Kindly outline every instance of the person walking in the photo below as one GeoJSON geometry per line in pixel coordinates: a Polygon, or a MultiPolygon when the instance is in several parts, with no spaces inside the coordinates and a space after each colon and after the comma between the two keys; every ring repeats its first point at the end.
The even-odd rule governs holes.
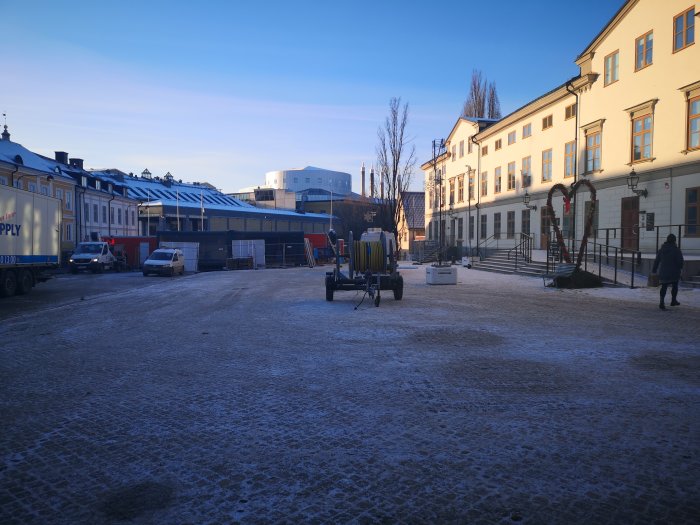
{"type": "Polygon", "coordinates": [[[677,306],[681,304],[677,301],[678,288],[678,284],[684,261],[682,253],[680,249],[676,244],[676,236],[673,234],[669,234],[666,241],[661,247],[658,252],[653,265],[652,273],[657,273],[658,270],[659,283],[661,284],[659,309],[665,310],[665,297],[669,283],[671,286],[671,306],[677,306]]]}

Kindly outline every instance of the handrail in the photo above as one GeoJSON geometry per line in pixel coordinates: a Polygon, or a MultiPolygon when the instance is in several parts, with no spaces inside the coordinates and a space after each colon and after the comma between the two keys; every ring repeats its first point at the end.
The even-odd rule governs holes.
{"type": "Polygon", "coordinates": [[[476,248],[477,252],[476,256],[477,255],[481,261],[486,255],[481,251],[487,249],[489,241],[496,240],[496,249],[498,249],[498,243],[501,239],[500,234],[493,234],[482,241],[478,242],[476,248]]]}
{"type": "MultiPolygon", "coordinates": [[[[661,231],[666,230],[670,233],[675,233],[677,238],[677,246],[681,248],[684,229],[687,236],[689,230],[698,229],[700,225],[686,223],[684,224],[653,225],[653,229],[647,229],[648,232],[655,231],[656,237],[656,242],[655,251],[657,251],[664,239],[661,238],[661,231]]],[[[610,243],[611,239],[622,239],[622,231],[627,228],[617,227],[610,227],[606,228],[599,228],[591,231],[594,239],[605,239],[604,245],[615,246],[610,243]]]]}
{"type": "Polygon", "coordinates": [[[532,246],[534,241],[534,237],[528,234],[522,232],[519,234],[521,241],[507,252],[507,259],[511,260],[511,252],[514,251],[515,257],[515,270],[518,270],[518,255],[521,254],[526,264],[532,262],[532,246]]]}

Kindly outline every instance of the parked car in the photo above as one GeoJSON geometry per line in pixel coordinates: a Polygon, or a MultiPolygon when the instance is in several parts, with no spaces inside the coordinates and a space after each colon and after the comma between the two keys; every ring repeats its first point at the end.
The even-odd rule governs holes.
{"type": "Polygon", "coordinates": [[[143,265],[143,275],[146,276],[152,273],[163,275],[172,276],[177,274],[184,275],[185,267],[184,255],[180,249],[160,248],[152,252],[143,265]]]}

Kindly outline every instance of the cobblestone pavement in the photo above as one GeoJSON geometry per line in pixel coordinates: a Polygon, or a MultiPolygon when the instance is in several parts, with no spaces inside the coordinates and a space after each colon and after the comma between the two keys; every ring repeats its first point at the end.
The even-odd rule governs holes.
{"type": "Polygon", "coordinates": [[[327,268],[204,273],[173,280],[158,287],[123,291],[16,317],[0,324],[0,524],[196,523],[626,523],[696,523],[700,513],[700,307],[687,304],[661,313],[652,289],[649,302],[631,299],[638,291],[621,292],[611,297],[543,288],[541,279],[487,274],[461,268],[458,286],[426,286],[424,267],[403,270],[406,286],[403,302],[385,294],[378,309],[353,292],[337,292],[332,304],[324,300],[323,273],[327,268]]]}

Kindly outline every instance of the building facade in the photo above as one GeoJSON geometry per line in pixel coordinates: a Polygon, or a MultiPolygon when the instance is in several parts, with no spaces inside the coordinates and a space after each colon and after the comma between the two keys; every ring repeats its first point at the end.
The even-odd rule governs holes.
{"type": "Polygon", "coordinates": [[[428,238],[437,240],[442,231],[445,245],[461,246],[495,244],[514,246],[524,233],[533,237],[536,247],[544,248],[551,239],[555,223],[566,237],[582,239],[587,218],[592,216],[592,240],[606,245],[653,254],[668,233],[680,234],[684,253],[700,253],[698,202],[700,182],[700,48],[695,43],[694,27],[699,16],[693,3],[685,1],[628,0],[576,60],[580,74],[497,121],[459,119],[445,141],[445,149],[422,165],[426,184],[426,220],[428,238]],[[545,206],[553,186],[562,183],[568,195],[575,184],[578,190],[567,199],[559,189],[551,194],[552,209],[545,206]],[[595,189],[595,206],[588,185],[580,182],[586,179],[595,189]]]}

